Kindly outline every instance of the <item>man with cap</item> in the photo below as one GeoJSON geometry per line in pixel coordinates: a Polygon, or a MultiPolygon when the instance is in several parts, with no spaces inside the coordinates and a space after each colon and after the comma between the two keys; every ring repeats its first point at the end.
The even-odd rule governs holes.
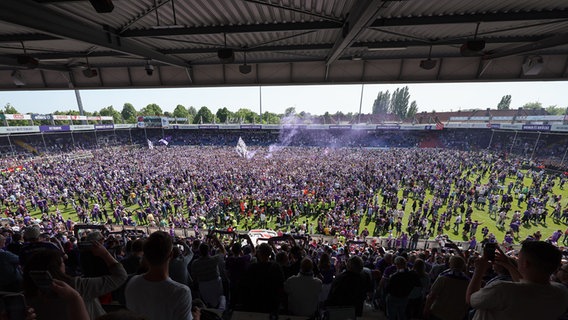
{"type": "Polygon", "coordinates": [[[38,251],[45,250],[51,250],[62,251],[62,249],[55,244],[51,242],[43,241],[40,240],[41,231],[38,225],[32,225],[25,228],[23,233],[24,243],[21,249],[20,254],[20,263],[22,266],[26,264],[28,258],[34,253],[38,251]]]}

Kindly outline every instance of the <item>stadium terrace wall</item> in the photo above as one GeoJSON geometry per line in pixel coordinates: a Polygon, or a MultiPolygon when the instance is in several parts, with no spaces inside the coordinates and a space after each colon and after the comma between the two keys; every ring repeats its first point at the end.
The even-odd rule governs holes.
{"type": "MultiPolygon", "coordinates": [[[[439,123],[414,125],[410,124],[364,124],[326,125],[296,124],[286,125],[236,124],[178,124],[165,126],[160,129],[169,130],[289,130],[293,129],[314,130],[372,130],[381,131],[386,130],[399,131],[424,131],[450,129],[492,129],[518,131],[533,132],[568,132],[568,125],[560,124],[521,124],[485,123],[450,123],[444,124],[439,123]]],[[[55,125],[33,126],[8,126],[0,127],[0,135],[59,132],[94,131],[105,130],[142,129],[136,124],[95,124],[93,125],[55,125]]]]}

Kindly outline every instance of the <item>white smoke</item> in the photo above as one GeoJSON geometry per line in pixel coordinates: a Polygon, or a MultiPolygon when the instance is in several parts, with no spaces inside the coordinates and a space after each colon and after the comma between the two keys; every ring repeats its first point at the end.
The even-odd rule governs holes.
{"type": "Polygon", "coordinates": [[[267,152],[266,158],[271,158],[273,154],[278,152],[292,143],[294,137],[298,134],[300,130],[298,125],[311,123],[312,118],[308,115],[302,118],[299,117],[294,113],[283,117],[280,121],[282,128],[279,134],[279,142],[275,144],[270,145],[267,152]]]}

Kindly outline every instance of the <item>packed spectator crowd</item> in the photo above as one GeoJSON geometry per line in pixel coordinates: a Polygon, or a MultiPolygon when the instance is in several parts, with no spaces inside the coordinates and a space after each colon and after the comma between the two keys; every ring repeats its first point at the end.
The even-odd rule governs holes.
{"type": "Polygon", "coordinates": [[[285,231],[336,236],[343,240],[350,240],[362,235],[393,237],[406,248],[419,237],[435,236],[445,232],[452,226],[466,237],[474,238],[480,230],[484,238],[493,239],[488,227],[509,231],[509,236],[502,240],[511,244],[513,238],[519,238],[524,226],[541,223],[546,224],[547,218],[559,224],[568,222],[568,211],[561,193],[568,177],[562,175],[550,175],[541,170],[522,171],[522,164],[515,159],[505,160],[495,153],[429,149],[396,149],[384,150],[317,148],[252,148],[248,151],[251,159],[239,157],[233,148],[209,147],[162,147],[151,149],[119,147],[91,151],[88,159],[60,158],[24,163],[21,171],[1,175],[0,197],[5,218],[15,219],[16,224],[26,225],[38,219],[51,231],[69,230],[75,222],[189,228],[265,228],[269,223],[285,231]],[[472,215],[475,208],[495,220],[495,226],[482,226],[472,215]],[[359,230],[361,225],[375,227],[370,230],[359,230]],[[40,211],[40,216],[32,217],[31,213],[40,211]],[[63,212],[71,210],[65,218],[63,212]]]}
{"type": "Polygon", "coordinates": [[[379,148],[403,148],[422,147],[423,142],[433,140],[439,142],[433,146],[468,151],[474,151],[488,149],[498,152],[508,153],[537,160],[541,163],[562,167],[568,165],[568,161],[563,161],[568,139],[566,135],[554,133],[520,132],[501,130],[466,129],[424,130],[409,131],[405,130],[361,130],[341,129],[316,129],[312,130],[300,129],[226,130],[214,129],[192,130],[179,130],[150,128],[148,129],[129,129],[63,132],[0,136],[0,156],[15,155],[25,156],[33,154],[18,144],[22,142],[34,148],[38,153],[50,155],[80,150],[86,150],[131,144],[144,145],[148,139],[155,143],[164,138],[172,145],[226,146],[236,144],[239,137],[243,138],[248,145],[266,147],[284,142],[288,146],[317,147],[356,147],[379,148]]]}
{"type": "Polygon", "coordinates": [[[37,225],[29,225],[19,232],[3,228],[0,238],[0,282],[2,319],[112,319],[237,319],[244,313],[259,319],[275,318],[283,314],[302,319],[333,317],[340,319],[353,319],[373,310],[382,310],[389,319],[565,319],[568,308],[568,264],[557,247],[547,241],[525,240],[519,250],[505,250],[487,243],[481,253],[473,249],[463,250],[451,242],[443,248],[389,250],[374,243],[351,242],[335,244],[316,238],[286,235],[255,245],[248,235],[211,230],[207,235],[179,237],[163,231],[146,234],[101,230],[95,226],[82,226],[71,232],[48,233],[37,225]]]}
{"type": "Polygon", "coordinates": [[[18,162],[22,169],[0,175],[0,198],[2,214],[9,221],[0,238],[1,291],[24,292],[26,304],[32,306],[39,319],[111,319],[112,315],[124,319],[185,319],[228,316],[235,310],[273,314],[285,313],[308,318],[324,312],[353,312],[360,317],[366,305],[385,311],[389,319],[423,318],[438,319],[462,319],[471,311],[475,319],[503,319],[519,315],[537,315],[544,319],[558,319],[567,309],[567,265],[561,265],[562,252],[554,246],[566,245],[567,234],[559,230],[550,235],[528,234],[526,228],[546,223],[547,218],[560,225],[568,223],[568,207],[558,190],[564,190],[567,177],[538,170],[522,170],[522,161],[491,152],[406,148],[376,149],[317,147],[249,146],[248,157],[239,157],[232,147],[179,147],[174,144],[151,149],[119,147],[91,150],[88,160],[67,156],[18,162]],[[75,233],[76,223],[160,227],[167,231],[144,236],[127,234],[109,235],[104,232],[75,233]],[[237,231],[270,226],[280,230],[281,240],[257,245],[248,237],[221,237],[205,230],[218,229],[237,231]],[[469,241],[467,247],[460,248],[443,235],[451,228],[469,241]],[[431,249],[417,248],[418,238],[435,237],[440,246],[431,249]],[[494,219],[495,226],[482,225],[473,215],[474,209],[494,219]],[[328,236],[298,243],[286,234],[328,236]],[[194,230],[191,237],[180,238],[173,230],[178,227],[194,230]],[[507,231],[504,239],[496,239],[488,227],[507,231]],[[116,304],[130,311],[105,315],[116,304]],[[547,299],[527,300],[535,290],[547,299]],[[386,244],[374,242],[369,236],[385,236],[386,244]],[[485,255],[478,253],[481,246],[494,249],[485,255]],[[528,235],[520,251],[514,245],[528,235]],[[495,252],[496,242],[504,250],[495,252]]]}

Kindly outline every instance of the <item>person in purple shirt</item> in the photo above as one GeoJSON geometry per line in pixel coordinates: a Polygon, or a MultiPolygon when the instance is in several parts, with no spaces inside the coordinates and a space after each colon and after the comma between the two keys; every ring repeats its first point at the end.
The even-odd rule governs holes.
{"type": "Polygon", "coordinates": [[[504,238],[504,243],[508,245],[512,245],[514,243],[514,239],[510,232],[507,232],[504,238]]]}
{"type": "Polygon", "coordinates": [[[558,241],[562,235],[562,231],[561,230],[557,230],[551,235],[549,239],[552,244],[556,245],[558,241]]]}
{"type": "Polygon", "coordinates": [[[401,246],[403,249],[407,248],[408,240],[408,236],[404,231],[401,236],[401,246]]]}
{"type": "Polygon", "coordinates": [[[477,241],[475,236],[473,236],[470,238],[469,249],[474,250],[475,250],[477,245],[477,241]]]}

